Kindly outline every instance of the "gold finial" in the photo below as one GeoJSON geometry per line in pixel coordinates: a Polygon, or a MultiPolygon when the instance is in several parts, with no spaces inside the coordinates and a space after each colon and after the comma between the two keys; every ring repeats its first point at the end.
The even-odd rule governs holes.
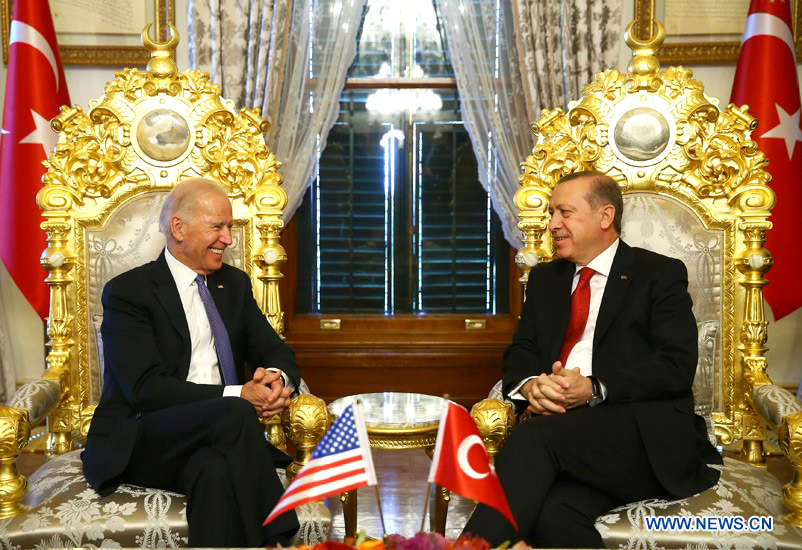
{"type": "Polygon", "coordinates": [[[163,43],[155,42],[149,37],[149,31],[152,25],[149,22],[142,31],[142,41],[145,48],[151,52],[151,58],[148,62],[147,67],[147,71],[159,78],[166,78],[173,75],[177,72],[177,67],[174,60],[174,52],[179,42],[179,34],[176,28],[172,23],[168,24],[171,36],[169,40],[163,43]]]}
{"type": "Polygon", "coordinates": [[[665,28],[659,21],[652,19],[653,24],[656,28],[656,33],[647,40],[638,39],[633,33],[635,22],[630,22],[625,31],[625,40],[627,44],[633,51],[633,56],[628,65],[628,74],[630,78],[629,86],[631,91],[633,86],[637,89],[655,90],[660,84],[657,79],[660,67],[658,59],[654,55],[665,39],[665,28]]]}

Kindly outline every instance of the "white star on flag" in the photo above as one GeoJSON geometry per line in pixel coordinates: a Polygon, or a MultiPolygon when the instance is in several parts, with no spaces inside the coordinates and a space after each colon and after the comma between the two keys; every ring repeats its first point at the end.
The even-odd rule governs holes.
{"type": "Polygon", "coordinates": [[[58,141],[58,136],[51,128],[49,120],[39,114],[35,110],[31,109],[31,113],[35,126],[35,130],[19,141],[19,143],[32,144],[39,144],[43,147],[45,159],[54,149],[58,141]]]}
{"type": "Polygon", "coordinates": [[[802,130],[799,125],[800,117],[800,109],[793,114],[787,113],[779,104],[775,104],[779,121],[777,125],[766,132],[760,137],[765,138],[777,138],[784,139],[789,159],[793,158],[793,153],[797,142],[802,141],[802,130]]]}

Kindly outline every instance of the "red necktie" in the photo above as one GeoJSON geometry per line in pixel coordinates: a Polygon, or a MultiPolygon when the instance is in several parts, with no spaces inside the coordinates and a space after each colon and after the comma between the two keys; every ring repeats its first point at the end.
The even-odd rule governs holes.
{"type": "Polygon", "coordinates": [[[566,361],[571,351],[575,345],[580,339],[587,323],[589,313],[590,297],[591,296],[589,282],[591,278],[596,272],[590,268],[585,267],[580,269],[580,278],[576,288],[573,293],[572,297],[570,314],[568,324],[561,351],[558,359],[565,368],[566,361]]]}

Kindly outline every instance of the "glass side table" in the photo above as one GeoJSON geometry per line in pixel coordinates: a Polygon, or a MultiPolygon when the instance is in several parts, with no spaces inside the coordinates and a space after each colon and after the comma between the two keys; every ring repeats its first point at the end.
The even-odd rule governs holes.
{"type": "MultiPolygon", "coordinates": [[[[442,398],[428,395],[412,393],[383,392],[349,396],[338,399],[329,404],[328,408],[331,413],[338,417],[344,408],[358,399],[360,401],[369,441],[372,449],[396,450],[407,449],[423,449],[431,459],[434,449],[439,423],[446,401],[442,398]]],[[[448,490],[437,484],[434,508],[430,516],[430,529],[442,534],[445,532],[447,510],[450,494],[448,490]]],[[[346,538],[356,536],[357,513],[357,491],[349,491],[341,495],[343,510],[346,538]]]]}

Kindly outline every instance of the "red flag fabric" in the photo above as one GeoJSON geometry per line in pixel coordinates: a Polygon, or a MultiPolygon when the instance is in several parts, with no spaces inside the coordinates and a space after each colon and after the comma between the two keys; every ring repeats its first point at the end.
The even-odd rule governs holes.
{"type": "Polygon", "coordinates": [[[449,401],[440,422],[429,478],[429,482],[435,482],[464,497],[480,502],[497,510],[508,519],[517,531],[517,525],[511,512],[505,495],[490,459],[483,441],[473,420],[467,410],[453,402],[449,401]]]}
{"type": "Polygon", "coordinates": [[[799,178],[802,173],[802,147],[796,147],[802,139],[800,123],[800,97],[791,19],[790,2],[776,2],[772,0],[751,0],[730,102],[739,105],[748,104],[750,113],[758,119],[759,126],[752,136],[769,160],[768,172],[772,175],[771,186],[779,199],[770,217],[774,228],[767,233],[767,247],[776,261],[767,277],[771,283],[763,290],[777,320],[802,306],[802,288],[796,276],[802,269],[802,256],[799,252],[799,235],[802,230],[802,183],[799,178]]]}
{"type": "Polygon", "coordinates": [[[0,138],[0,257],[20,290],[42,319],[47,315],[49,298],[48,286],[44,282],[46,273],[38,260],[46,245],[45,233],[39,228],[43,218],[34,198],[42,186],[41,178],[45,171],[42,163],[54,149],[59,136],[50,128],[50,120],[59,114],[59,106],[70,103],[63,69],[60,59],[48,0],[15,0],[10,28],[9,59],[2,126],[0,138]]]}
{"type": "Polygon", "coordinates": [[[367,433],[358,403],[345,407],[341,415],[331,426],[313,452],[309,461],[299,472],[263,523],[264,526],[280,515],[305,503],[369,485],[377,485],[367,433]]]}

